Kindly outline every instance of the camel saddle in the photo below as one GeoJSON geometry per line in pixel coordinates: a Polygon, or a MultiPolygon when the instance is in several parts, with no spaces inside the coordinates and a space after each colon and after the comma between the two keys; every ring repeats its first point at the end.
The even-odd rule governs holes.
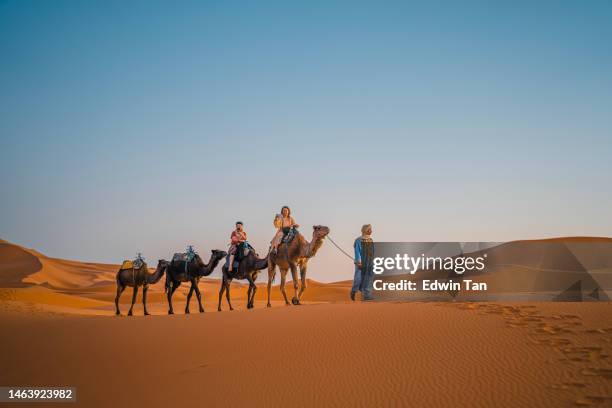
{"type": "Polygon", "coordinates": [[[185,253],[175,253],[172,259],[172,262],[182,262],[187,260],[187,254],[185,253]]]}
{"type": "Polygon", "coordinates": [[[124,260],[122,264],[120,269],[140,269],[143,265],[144,263],[142,259],[137,259],[133,261],[131,260],[124,260]]]}
{"type": "Polygon", "coordinates": [[[295,228],[289,228],[289,230],[287,232],[283,231],[283,236],[281,240],[281,243],[289,244],[295,237],[298,233],[298,230],[295,228]]]}
{"type": "Polygon", "coordinates": [[[185,253],[175,253],[172,259],[172,263],[184,262],[185,272],[186,274],[188,269],[188,265],[193,261],[196,255],[196,251],[191,250],[185,253]]]}
{"type": "Polygon", "coordinates": [[[195,253],[175,253],[172,259],[172,262],[184,262],[189,263],[194,259],[195,255],[195,253]]]}
{"type": "MultiPolygon", "coordinates": [[[[232,269],[235,271],[238,270],[239,266],[239,261],[234,260],[232,269]]],[[[227,267],[229,264],[229,259],[230,255],[227,255],[226,257],[225,266],[227,267]]]]}
{"type": "MultiPolygon", "coordinates": [[[[255,250],[249,243],[245,241],[244,243],[238,245],[236,251],[235,255],[232,269],[237,270],[239,266],[240,261],[245,257],[252,251],[255,252],[255,250]]],[[[229,253],[226,257],[225,265],[228,266],[229,264],[229,260],[231,255],[229,253]]]]}

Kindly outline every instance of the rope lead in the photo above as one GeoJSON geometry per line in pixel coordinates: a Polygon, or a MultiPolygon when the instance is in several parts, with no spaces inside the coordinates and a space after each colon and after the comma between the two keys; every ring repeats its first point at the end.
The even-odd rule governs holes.
{"type": "Polygon", "coordinates": [[[332,239],[330,235],[327,236],[327,237],[334,246],[345,255],[353,261],[354,261],[354,258],[345,251],[332,239]]]}

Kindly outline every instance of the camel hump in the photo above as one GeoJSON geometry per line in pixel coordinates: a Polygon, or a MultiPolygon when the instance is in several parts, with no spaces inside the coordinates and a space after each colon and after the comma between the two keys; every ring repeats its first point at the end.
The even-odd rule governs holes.
{"type": "Polygon", "coordinates": [[[133,261],[131,260],[124,260],[122,264],[120,269],[132,269],[134,266],[133,261]]]}

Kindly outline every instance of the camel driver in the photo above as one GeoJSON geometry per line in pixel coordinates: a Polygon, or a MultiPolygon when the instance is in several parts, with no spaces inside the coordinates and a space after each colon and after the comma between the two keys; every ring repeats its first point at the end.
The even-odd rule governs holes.
{"type": "Polygon", "coordinates": [[[278,229],[274,237],[271,242],[271,251],[275,253],[282,240],[283,236],[287,234],[293,228],[298,228],[299,226],[291,216],[291,209],[287,206],[283,206],[280,214],[276,214],[274,221],[274,226],[278,229]]]}
{"type": "Polygon", "coordinates": [[[372,231],[372,227],[369,223],[361,227],[361,236],[355,239],[354,244],[354,250],[355,256],[354,260],[355,268],[354,280],[350,295],[351,300],[355,300],[356,291],[362,291],[362,301],[373,300],[372,295],[373,257],[373,241],[371,237],[372,231]]]}
{"type": "Polygon", "coordinates": [[[235,225],[235,230],[231,234],[231,239],[229,251],[228,250],[229,256],[229,260],[228,271],[232,272],[233,268],[234,259],[238,248],[242,244],[246,242],[247,238],[246,233],[243,228],[243,224],[241,221],[237,221],[235,225]]]}

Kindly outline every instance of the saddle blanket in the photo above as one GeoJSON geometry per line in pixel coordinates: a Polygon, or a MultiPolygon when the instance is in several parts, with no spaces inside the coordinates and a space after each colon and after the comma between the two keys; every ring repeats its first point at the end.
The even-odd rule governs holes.
{"type": "Polygon", "coordinates": [[[281,240],[281,243],[289,243],[294,239],[298,232],[296,228],[292,228],[285,234],[284,234],[281,240]]]}
{"type": "Polygon", "coordinates": [[[121,269],[139,269],[144,265],[144,261],[140,259],[135,259],[137,260],[124,260],[121,266],[121,269]]]}
{"type": "Polygon", "coordinates": [[[183,261],[188,263],[192,261],[195,258],[196,254],[195,252],[188,252],[186,253],[175,253],[172,259],[175,262],[179,262],[183,261]]]}
{"type": "MultiPolygon", "coordinates": [[[[233,266],[233,268],[232,268],[234,271],[238,269],[240,261],[239,261],[236,256],[234,259],[233,266]]],[[[225,261],[224,266],[228,268],[229,264],[230,255],[228,254],[225,259],[225,261]]]]}

